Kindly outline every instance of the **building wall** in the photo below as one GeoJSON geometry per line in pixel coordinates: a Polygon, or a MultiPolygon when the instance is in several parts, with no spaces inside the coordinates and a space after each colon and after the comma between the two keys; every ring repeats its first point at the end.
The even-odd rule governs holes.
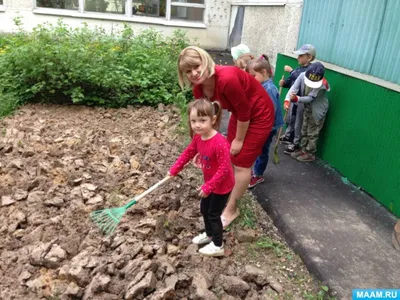
{"type": "MultiPolygon", "coordinates": [[[[321,136],[318,143],[318,156],[341,173],[345,183],[351,182],[365,190],[397,216],[400,218],[400,158],[398,151],[400,144],[398,129],[400,110],[400,86],[380,79],[322,62],[326,68],[325,76],[330,84],[331,90],[328,94],[330,106],[321,136]]],[[[275,78],[275,83],[277,86],[284,65],[297,66],[296,58],[290,56],[278,54],[277,71],[275,78]]],[[[284,89],[281,96],[283,101],[288,89],[284,89]]]]}
{"type": "MultiPolygon", "coordinates": [[[[146,18],[135,16],[135,22],[130,21],[126,22],[131,25],[134,30],[139,29],[152,27],[166,34],[170,34],[176,29],[180,28],[186,30],[190,38],[195,39],[202,47],[213,49],[226,49],[228,42],[228,35],[230,16],[230,0],[226,1],[205,0],[206,7],[204,20],[205,28],[194,28],[189,26],[170,26],[140,22],[140,18],[146,18]]],[[[19,16],[24,17],[22,21],[26,30],[31,30],[36,26],[45,22],[55,23],[61,16],[65,23],[74,27],[81,26],[82,22],[86,22],[89,26],[101,26],[107,30],[122,28],[123,20],[113,20],[101,19],[101,13],[97,13],[99,19],[76,17],[62,16],[34,13],[33,3],[32,0],[4,0],[5,11],[0,11],[0,32],[10,32],[16,29],[14,25],[13,18],[19,16]]],[[[182,20],[180,23],[185,24],[182,20]]]]}
{"type": "MultiPolygon", "coordinates": [[[[241,15],[236,13],[240,7],[244,8],[244,13],[243,26],[241,34],[241,39],[230,39],[233,41],[232,46],[242,43],[246,44],[254,54],[259,55],[263,53],[268,55],[272,64],[275,65],[277,53],[290,52],[294,51],[297,45],[297,40],[302,12],[303,0],[288,0],[281,2],[285,5],[273,5],[265,0],[265,6],[261,5],[253,5],[235,6],[233,1],[232,12],[232,18],[241,15]]],[[[232,19],[230,28],[231,38],[234,24],[232,19]]]]}

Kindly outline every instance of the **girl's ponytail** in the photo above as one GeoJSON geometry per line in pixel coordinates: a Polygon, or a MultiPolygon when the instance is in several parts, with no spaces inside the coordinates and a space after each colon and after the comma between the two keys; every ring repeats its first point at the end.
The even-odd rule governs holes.
{"type": "Polygon", "coordinates": [[[213,101],[215,102],[211,102],[212,106],[213,106],[213,110],[214,114],[216,117],[216,121],[214,127],[214,129],[218,130],[221,122],[222,116],[222,109],[221,104],[217,101],[213,101]]]}

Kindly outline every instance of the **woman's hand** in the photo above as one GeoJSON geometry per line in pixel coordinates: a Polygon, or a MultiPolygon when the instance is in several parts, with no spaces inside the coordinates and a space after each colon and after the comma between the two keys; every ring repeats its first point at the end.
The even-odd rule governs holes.
{"type": "Polygon", "coordinates": [[[236,139],[234,139],[231,144],[230,154],[232,155],[236,155],[239,154],[243,146],[243,141],[240,141],[236,139]]]}

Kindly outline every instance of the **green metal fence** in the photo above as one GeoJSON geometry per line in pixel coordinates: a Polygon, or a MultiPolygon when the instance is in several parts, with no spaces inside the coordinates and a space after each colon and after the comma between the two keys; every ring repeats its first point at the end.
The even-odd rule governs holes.
{"type": "MultiPolygon", "coordinates": [[[[325,75],[332,89],[328,94],[330,106],[326,121],[318,145],[318,156],[339,171],[343,176],[356,185],[361,187],[397,216],[400,217],[400,93],[332,70],[327,69],[325,75]]],[[[278,82],[282,75],[284,65],[297,66],[297,60],[291,57],[279,54],[277,61],[275,77],[275,83],[278,87],[278,82]]],[[[283,90],[281,98],[283,100],[287,90],[283,90]]]]}
{"type": "Polygon", "coordinates": [[[353,70],[378,77],[394,83],[400,84],[400,77],[398,73],[400,66],[400,28],[399,24],[400,0],[304,0],[300,30],[298,38],[298,48],[303,44],[313,44],[317,50],[317,58],[324,61],[353,70]]]}

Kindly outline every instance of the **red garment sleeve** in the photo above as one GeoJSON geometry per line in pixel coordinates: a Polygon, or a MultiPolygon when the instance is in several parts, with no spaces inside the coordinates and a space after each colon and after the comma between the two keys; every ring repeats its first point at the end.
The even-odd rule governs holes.
{"type": "Polygon", "coordinates": [[[236,112],[237,118],[240,122],[245,122],[249,121],[251,117],[251,112],[250,101],[246,96],[244,88],[241,83],[239,79],[237,74],[233,74],[224,80],[222,88],[221,86],[222,93],[225,97],[228,102],[233,106],[236,112]]]}
{"type": "Polygon", "coordinates": [[[229,173],[229,168],[233,168],[230,161],[230,147],[228,143],[224,140],[216,142],[215,149],[216,160],[218,161],[218,169],[210,180],[204,183],[201,188],[205,194],[210,195],[221,183],[229,173]]]}
{"type": "Polygon", "coordinates": [[[187,147],[182,153],[170,169],[169,172],[171,175],[176,176],[185,166],[190,160],[194,158],[198,151],[197,150],[197,142],[198,138],[199,137],[195,136],[187,147]]]}

